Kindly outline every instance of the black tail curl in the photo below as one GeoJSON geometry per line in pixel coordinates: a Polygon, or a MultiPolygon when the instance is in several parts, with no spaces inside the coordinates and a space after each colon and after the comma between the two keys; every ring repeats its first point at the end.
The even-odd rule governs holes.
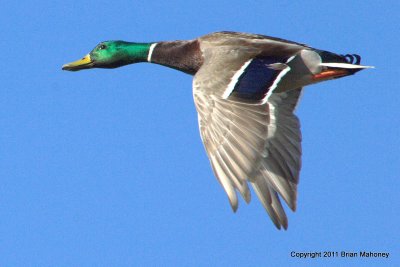
{"type": "Polygon", "coordinates": [[[355,54],[348,54],[344,55],[340,55],[346,60],[347,63],[351,64],[360,65],[361,61],[361,57],[359,55],[355,54]]]}
{"type": "Polygon", "coordinates": [[[322,50],[315,50],[320,56],[323,63],[346,63],[351,64],[360,65],[361,61],[361,57],[357,54],[351,54],[341,55],[326,51],[322,50]]]}

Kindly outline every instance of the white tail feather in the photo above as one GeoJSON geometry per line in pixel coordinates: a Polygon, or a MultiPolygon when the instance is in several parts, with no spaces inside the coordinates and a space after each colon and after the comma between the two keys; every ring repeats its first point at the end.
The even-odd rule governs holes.
{"type": "Polygon", "coordinates": [[[374,68],[374,66],[367,66],[359,65],[344,63],[320,63],[321,66],[324,66],[334,68],[354,69],[359,69],[374,68]]]}

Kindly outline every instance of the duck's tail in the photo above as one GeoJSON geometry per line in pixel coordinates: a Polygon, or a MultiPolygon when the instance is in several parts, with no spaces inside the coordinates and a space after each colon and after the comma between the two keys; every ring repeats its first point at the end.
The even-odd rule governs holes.
{"type": "Polygon", "coordinates": [[[315,52],[317,52],[321,58],[321,63],[318,64],[323,67],[323,71],[319,73],[314,75],[313,78],[316,81],[322,80],[333,79],[351,75],[363,69],[374,68],[373,66],[368,66],[360,65],[361,61],[361,57],[359,55],[355,54],[338,55],[327,51],[322,51],[320,50],[315,52]]]}

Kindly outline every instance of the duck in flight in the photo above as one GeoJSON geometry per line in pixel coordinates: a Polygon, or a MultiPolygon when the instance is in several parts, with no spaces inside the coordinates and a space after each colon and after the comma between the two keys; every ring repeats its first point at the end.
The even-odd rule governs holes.
{"type": "Polygon", "coordinates": [[[301,140],[300,123],[294,112],[304,86],[311,84],[352,75],[361,70],[370,67],[360,65],[361,57],[354,54],[341,55],[313,48],[303,44],[262,35],[223,31],[208,34],[192,40],[143,43],[137,43],[122,41],[106,41],[99,44],[88,54],[81,59],[63,66],[62,70],[75,71],[94,68],[115,68],[139,62],[147,62],[163,65],[193,75],[193,96],[197,111],[200,134],[214,173],[227,195],[233,211],[238,209],[238,193],[249,204],[251,197],[249,187],[251,185],[275,226],[279,229],[288,227],[288,220],[281,202],[282,198],[291,210],[296,211],[297,188],[301,164],[301,140]]]}

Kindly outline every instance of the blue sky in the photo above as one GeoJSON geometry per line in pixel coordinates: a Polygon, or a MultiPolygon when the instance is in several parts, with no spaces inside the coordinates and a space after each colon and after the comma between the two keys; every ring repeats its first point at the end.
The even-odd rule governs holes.
{"type": "Polygon", "coordinates": [[[358,266],[399,265],[399,250],[400,124],[398,50],[400,5],[398,1],[310,1],[306,4],[292,1],[188,1],[97,1],[2,2],[0,6],[1,48],[0,75],[0,266],[7,266],[252,266],[358,266]],[[289,212],[289,231],[277,231],[254,195],[250,206],[241,201],[238,212],[233,214],[225,194],[213,175],[198,133],[197,117],[192,98],[191,77],[171,69],[149,64],[140,64],[113,70],[93,70],[74,73],[61,71],[61,65],[79,58],[91,50],[99,41],[114,39],[142,42],[193,38],[216,30],[231,30],[264,34],[288,39],[338,53],[359,53],[364,64],[377,66],[372,70],[366,70],[349,77],[308,87],[297,111],[302,123],[303,143],[303,164],[299,187],[298,208],[295,213],[289,212]],[[389,260],[331,258],[306,260],[291,257],[290,252],[357,251],[391,252],[389,260]]]}

